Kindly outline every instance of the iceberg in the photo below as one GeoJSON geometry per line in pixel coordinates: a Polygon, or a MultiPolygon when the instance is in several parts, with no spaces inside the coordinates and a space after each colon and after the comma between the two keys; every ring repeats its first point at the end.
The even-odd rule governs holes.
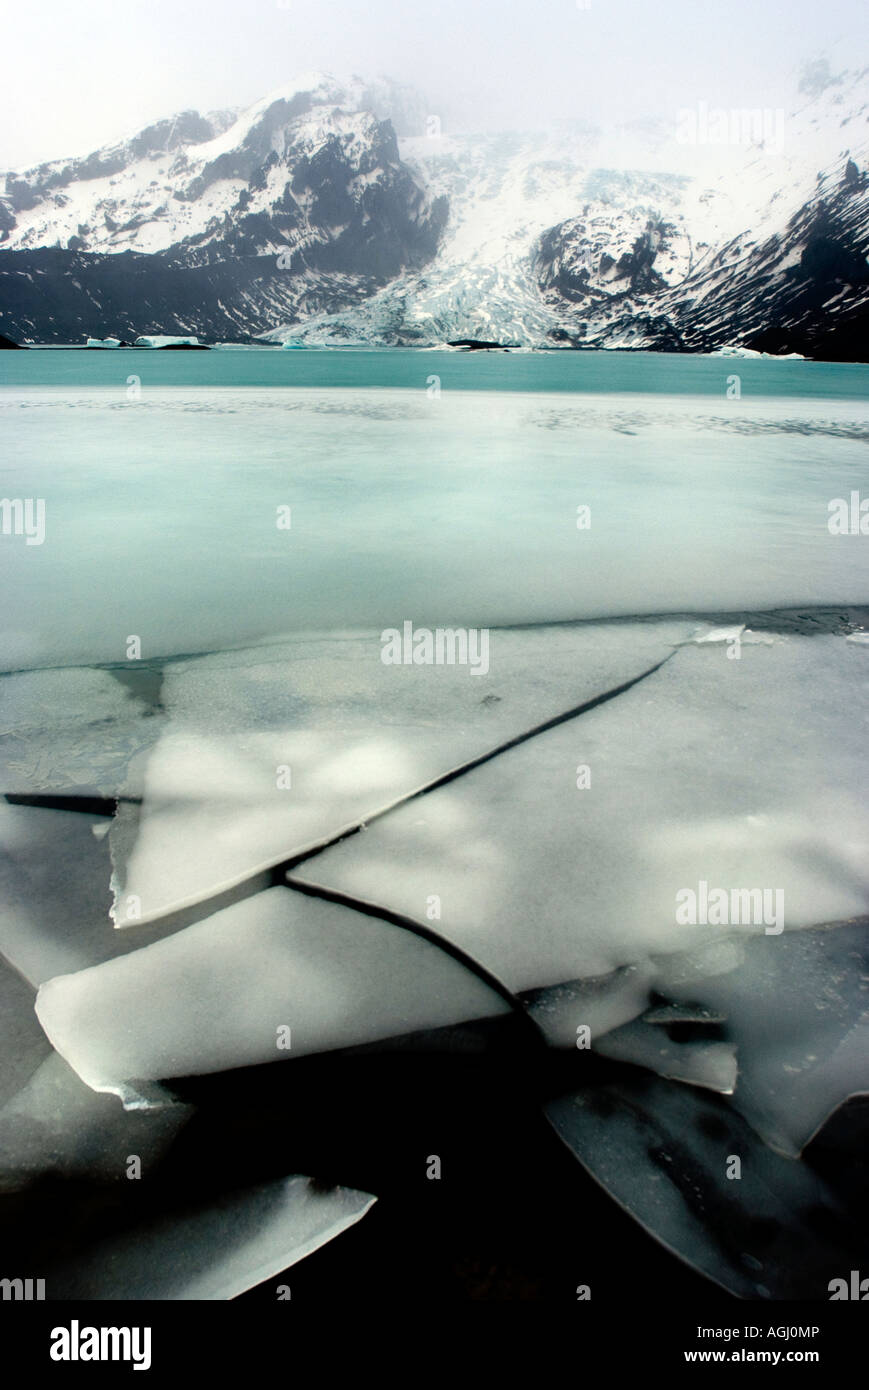
{"type": "Polygon", "coordinates": [[[121,344],[120,340],[116,338],[112,338],[100,339],[89,337],[86,342],[86,348],[105,349],[112,349],[119,348],[121,344]]]}
{"type": "Polygon", "coordinates": [[[134,347],[156,348],[179,347],[200,347],[198,336],[146,335],[135,338],[134,347]]]}

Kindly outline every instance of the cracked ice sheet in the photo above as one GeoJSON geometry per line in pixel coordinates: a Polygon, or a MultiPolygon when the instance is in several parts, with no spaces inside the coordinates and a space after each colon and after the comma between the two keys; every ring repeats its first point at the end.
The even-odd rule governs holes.
{"type": "Polygon", "coordinates": [[[600,979],[571,981],[525,994],[525,1004],[553,1047],[576,1047],[578,1020],[590,1029],[593,1049],[604,1055],[640,1065],[663,1076],[732,1093],[731,1102],[771,1147],[788,1156],[797,1156],[843,1099],[866,1090],[869,1079],[869,921],[865,919],[817,928],[807,928],[777,937],[755,936],[720,942],[701,951],[652,957],[600,979]],[[673,1023],[692,1021],[689,1040],[666,1041],[665,1030],[649,1022],[655,1018],[673,1023]],[[647,1009],[654,996],[672,1001],[668,1006],[647,1009]]]}
{"type": "Polygon", "coordinates": [[[7,793],[55,792],[63,793],[88,789],[112,797],[128,779],[129,760],[156,739],[161,721],[146,691],[149,679],[159,684],[159,674],[132,666],[112,675],[109,671],[86,668],[51,669],[7,674],[0,679],[0,791],[7,793]]]}
{"type": "Polygon", "coordinates": [[[302,1260],[361,1219],[377,1199],[369,1194],[340,1186],[324,1190],[302,1175],[224,1195],[201,1209],[177,1211],[104,1242],[47,1271],[45,1289],[50,1298],[65,1300],[229,1300],[302,1260]]]}
{"type": "Polygon", "coordinates": [[[339,831],[439,775],[579,703],[640,674],[691,635],[693,621],[652,622],[492,630],[488,674],[474,677],[467,666],[389,666],[382,664],[380,633],[314,640],[170,664],[165,670],[161,698],[170,723],[133,782],[145,781],[143,806],[121,805],[111,831],[116,893],[115,924],[134,927],[169,911],[189,905],[339,831]]]}
{"type": "MultiPolygon", "coordinates": [[[[700,1004],[733,1018],[726,1036],[739,1061],[735,1104],[780,1150],[797,1153],[835,1104],[860,1087],[867,1056],[861,965],[850,929],[771,936],[760,926],[687,926],[676,923],[676,893],[703,880],[711,886],[782,889],[786,930],[857,917],[869,908],[869,812],[865,787],[866,669],[861,652],[839,637],[779,638],[770,646],[745,647],[738,662],[714,646],[685,647],[660,670],[615,700],[512,750],[300,866],[288,877],[373,901],[421,921],[432,894],[440,899],[442,918],[433,925],[519,993],[554,1045],[575,1045],[579,1023],[590,1027],[594,1041],[646,1011],[653,991],[675,1002],[700,1004]],[[578,763],[591,767],[591,786],[579,791],[574,774],[578,763]]],[[[721,1049],[697,1047],[683,1078],[730,1089],[734,1072],[721,1049]]],[[[636,1029],[624,1059],[673,1071],[652,1034],[639,1055],[636,1029]]]]}
{"type": "Polygon", "coordinates": [[[517,992],[567,980],[603,977],[652,955],[703,950],[729,935],[764,934],[764,926],[680,925],[676,918],[676,894],[705,880],[711,887],[782,889],[786,929],[858,916],[869,908],[869,805],[865,775],[869,671],[864,652],[838,636],[777,638],[772,645],[745,646],[740,660],[728,659],[722,646],[683,646],[661,669],[613,701],[535,738],[398,810],[292,871],[291,880],[322,884],[424,921],[430,895],[441,898],[440,934],[455,941],[517,992]],[[589,766],[592,785],[578,790],[576,769],[589,766]]]}
{"type": "Polygon", "coordinates": [[[40,988],[35,1011],[50,1041],[89,1087],[116,1091],[126,1083],[173,1078],[277,1061],[504,1013],[510,1006],[468,969],[434,945],[405,930],[348,909],[278,887],[227,908],[151,946],[77,974],[55,978],[40,988]]]}

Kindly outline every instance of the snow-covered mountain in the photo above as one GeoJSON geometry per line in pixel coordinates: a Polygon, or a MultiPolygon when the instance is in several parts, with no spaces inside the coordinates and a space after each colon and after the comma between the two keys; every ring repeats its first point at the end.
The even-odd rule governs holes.
{"type": "Polygon", "coordinates": [[[83,335],[196,332],[205,338],[397,345],[479,339],[524,345],[626,346],[700,351],[735,342],[768,350],[864,359],[869,285],[869,106],[866,72],[835,75],[820,69],[792,112],[689,112],[608,132],[581,125],[524,133],[443,135],[418,93],[383,79],[375,83],[308,74],[242,112],[185,113],[83,160],[56,161],[8,178],[0,207],[0,330],[12,337],[74,342],[83,335]]]}
{"type": "Polygon", "coordinates": [[[307,313],[352,304],[432,256],[448,213],[445,205],[427,194],[400,159],[392,117],[400,124],[413,118],[413,96],[390,83],[341,85],[323,74],[308,74],[245,110],[202,117],[192,111],[154,126],[128,141],[79,160],[56,161],[8,178],[1,203],[0,320],[8,336],[74,342],[85,332],[129,338],[142,333],[197,333],[205,337],[238,339],[307,313]]]}

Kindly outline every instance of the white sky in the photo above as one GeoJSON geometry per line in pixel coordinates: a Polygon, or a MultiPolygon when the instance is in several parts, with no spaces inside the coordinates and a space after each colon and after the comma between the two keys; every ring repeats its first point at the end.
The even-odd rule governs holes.
{"type": "Polygon", "coordinates": [[[571,118],[618,119],[647,114],[665,115],[701,100],[723,107],[788,105],[801,64],[826,53],[835,69],[855,65],[869,53],[869,7],[864,0],[678,0],[591,0],[587,10],[574,0],[38,0],[0,0],[0,35],[4,56],[0,96],[0,169],[22,168],[41,160],[89,151],[134,133],[154,120],[188,107],[203,110],[251,103],[301,71],[319,67],[340,76],[386,74],[422,87],[431,112],[441,114],[444,129],[511,128],[571,118]]]}

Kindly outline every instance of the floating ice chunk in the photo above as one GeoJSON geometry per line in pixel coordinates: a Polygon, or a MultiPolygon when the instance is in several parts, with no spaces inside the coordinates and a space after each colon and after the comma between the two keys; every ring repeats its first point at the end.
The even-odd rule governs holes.
{"type": "Polygon", "coordinates": [[[134,347],[161,348],[181,346],[199,346],[199,340],[197,336],[147,335],[143,335],[135,338],[134,347]]]}
{"type": "Polygon", "coordinates": [[[668,1248],[736,1295],[746,1298],[827,1300],[829,1280],[857,1264],[863,1239],[822,1182],[802,1163],[780,1157],[763,1144],[727,1101],[696,1088],[644,1077],[633,1082],[587,1089],[549,1103],[546,1113],[560,1135],[608,1192],[668,1248]]]}
{"type": "Polygon", "coordinates": [[[7,1190],[24,1187],[48,1174],[115,1182],[124,1175],[127,1154],[137,1154],[148,1171],[164,1156],[191,1115],[191,1107],[179,1104],[138,1110],[125,1108],[119,1095],[99,1095],[85,1085],[66,1062],[50,1049],[25,1086],[0,1109],[0,1182],[7,1190]]]}
{"type": "Polygon", "coordinates": [[[740,641],[746,630],[745,624],[740,624],[727,627],[717,627],[701,629],[688,640],[699,645],[710,643],[735,642],[740,641]]]}
{"type": "Polygon", "coordinates": [[[676,1002],[699,1001],[727,1017],[726,1036],[737,1048],[740,1075],[732,1103],[760,1135],[780,1152],[794,1157],[801,1151],[831,1112],[849,1096],[866,1088],[869,1077],[869,957],[865,922],[786,934],[783,938],[759,937],[743,942],[744,960],[738,968],[701,979],[687,978],[680,962],[661,961],[655,988],[676,1002]]]}
{"type": "Polygon", "coordinates": [[[670,652],[687,627],[684,623],[591,625],[491,633],[492,671],[485,681],[470,680],[466,666],[384,666],[379,634],[298,643],[172,665],[165,672],[161,699],[171,722],[146,763],[143,806],[123,805],[111,833],[116,895],[113,913],[116,925],[133,927],[173,909],[192,904],[353,825],[450,770],[619,683],[633,678],[670,652]]]}
{"type": "MultiPolygon", "coordinates": [[[[41,1275],[51,1298],[230,1298],[294,1263],[358,1220],[376,1199],[344,1188],[322,1189],[299,1177],[211,1195],[194,1174],[193,1191],[183,1155],[178,1166],[178,1139],[192,1115],[192,1107],[176,1103],[155,1111],[125,1109],[117,1095],[100,1095],[89,1089],[60,1057],[51,1052],[21,1091],[0,1109],[0,1190],[16,1192],[18,1204],[34,1202],[41,1275]],[[128,1178],[131,1159],[137,1160],[147,1191],[144,1201],[128,1178]],[[58,1212],[62,1218],[53,1237],[44,1232],[58,1212]],[[75,1188],[58,1187],[57,1180],[75,1180],[75,1188]],[[107,1227],[113,1234],[101,1238],[95,1233],[107,1227]],[[78,1203],[83,1196],[87,1219],[78,1203]]],[[[4,1245],[8,1255],[9,1231],[4,1229],[4,1245]]]]}
{"type": "Polygon", "coordinates": [[[743,645],[773,645],[777,638],[768,633],[753,632],[744,624],[734,624],[727,626],[705,626],[699,628],[687,639],[687,643],[696,645],[723,644],[739,649],[743,645]]]}
{"type": "Polygon", "coordinates": [[[734,1044],[716,1040],[678,1043],[668,1040],[661,1029],[650,1027],[645,1021],[637,1021],[608,1033],[593,1045],[601,1055],[642,1066],[663,1077],[686,1082],[726,1094],[732,1093],[736,1086],[737,1062],[734,1044]]]}
{"type": "Polygon", "coordinates": [[[120,347],[120,339],[110,337],[103,339],[88,337],[86,343],[86,348],[109,349],[115,349],[120,347]]]}
{"type": "Polygon", "coordinates": [[[197,1208],[182,1208],[99,1244],[48,1269],[45,1282],[54,1299],[228,1300],[299,1262],[360,1220],[377,1200],[373,1195],[343,1187],[325,1188],[300,1175],[225,1195],[197,1208]]]}
{"type": "Polygon", "coordinates": [[[589,1039],[599,1040],[614,1030],[642,1016],[648,1023],[671,1022],[688,1017],[706,1022],[719,1021],[715,1011],[695,1002],[704,982],[711,977],[729,973],[743,965],[746,952],[740,939],[716,939],[687,954],[642,958],[603,977],[576,979],[523,993],[520,998],[552,1047],[576,1047],[579,1026],[589,1029],[589,1039]],[[693,1001],[689,1004],[671,1004],[650,1009],[650,1001],[664,991],[669,992],[680,985],[693,1001]]]}
{"type": "Polygon", "coordinates": [[[0,1107],[19,1091],[50,1053],[51,1049],[34,1013],[35,990],[0,956],[0,1053],[3,1063],[0,1073],[0,1107]]]}
{"type": "Polygon", "coordinates": [[[109,914],[111,903],[109,884],[111,870],[108,841],[96,839],[93,832],[108,823],[106,818],[87,814],[6,804],[0,799],[0,951],[35,987],[52,976],[78,970],[130,951],[166,933],[161,927],[144,927],[135,939],[114,930],[109,914]]]}
{"type": "Polygon", "coordinates": [[[862,646],[869,646],[869,632],[861,631],[849,634],[846,639],[850,643],[862,646]]]}
{"type": "Polygon", "coordinates": [[[759,359],[765,356],[762,352],[738,345],[725,345],[711,351],[709,355],[714,356],[729,357],[751,359],[759,359]]]}
{"type": "Polygon", "coordinates": [[[224,910],[149,947],[92,969],[53,979],[41,988],[35,1009],[46,1034],[87,1085],[97,1090],[116,1090],[123,1082],[184,1076],[276,1061],[503,1013],[510,1007],[475,975],[445,952],[410,932],[337,905],[276,888],[224,910]]]}
{"type": "Polygon", "coordinates": [[[642,961],[616,970],[604,977],[574,980],[524,992],[520,998],[551,1047],[576,1048],[580,1029],[588,1029],[588,1039],[597,1039],[641,1015],[647,1006],[657,971],[651,961],[642,961]]]}

